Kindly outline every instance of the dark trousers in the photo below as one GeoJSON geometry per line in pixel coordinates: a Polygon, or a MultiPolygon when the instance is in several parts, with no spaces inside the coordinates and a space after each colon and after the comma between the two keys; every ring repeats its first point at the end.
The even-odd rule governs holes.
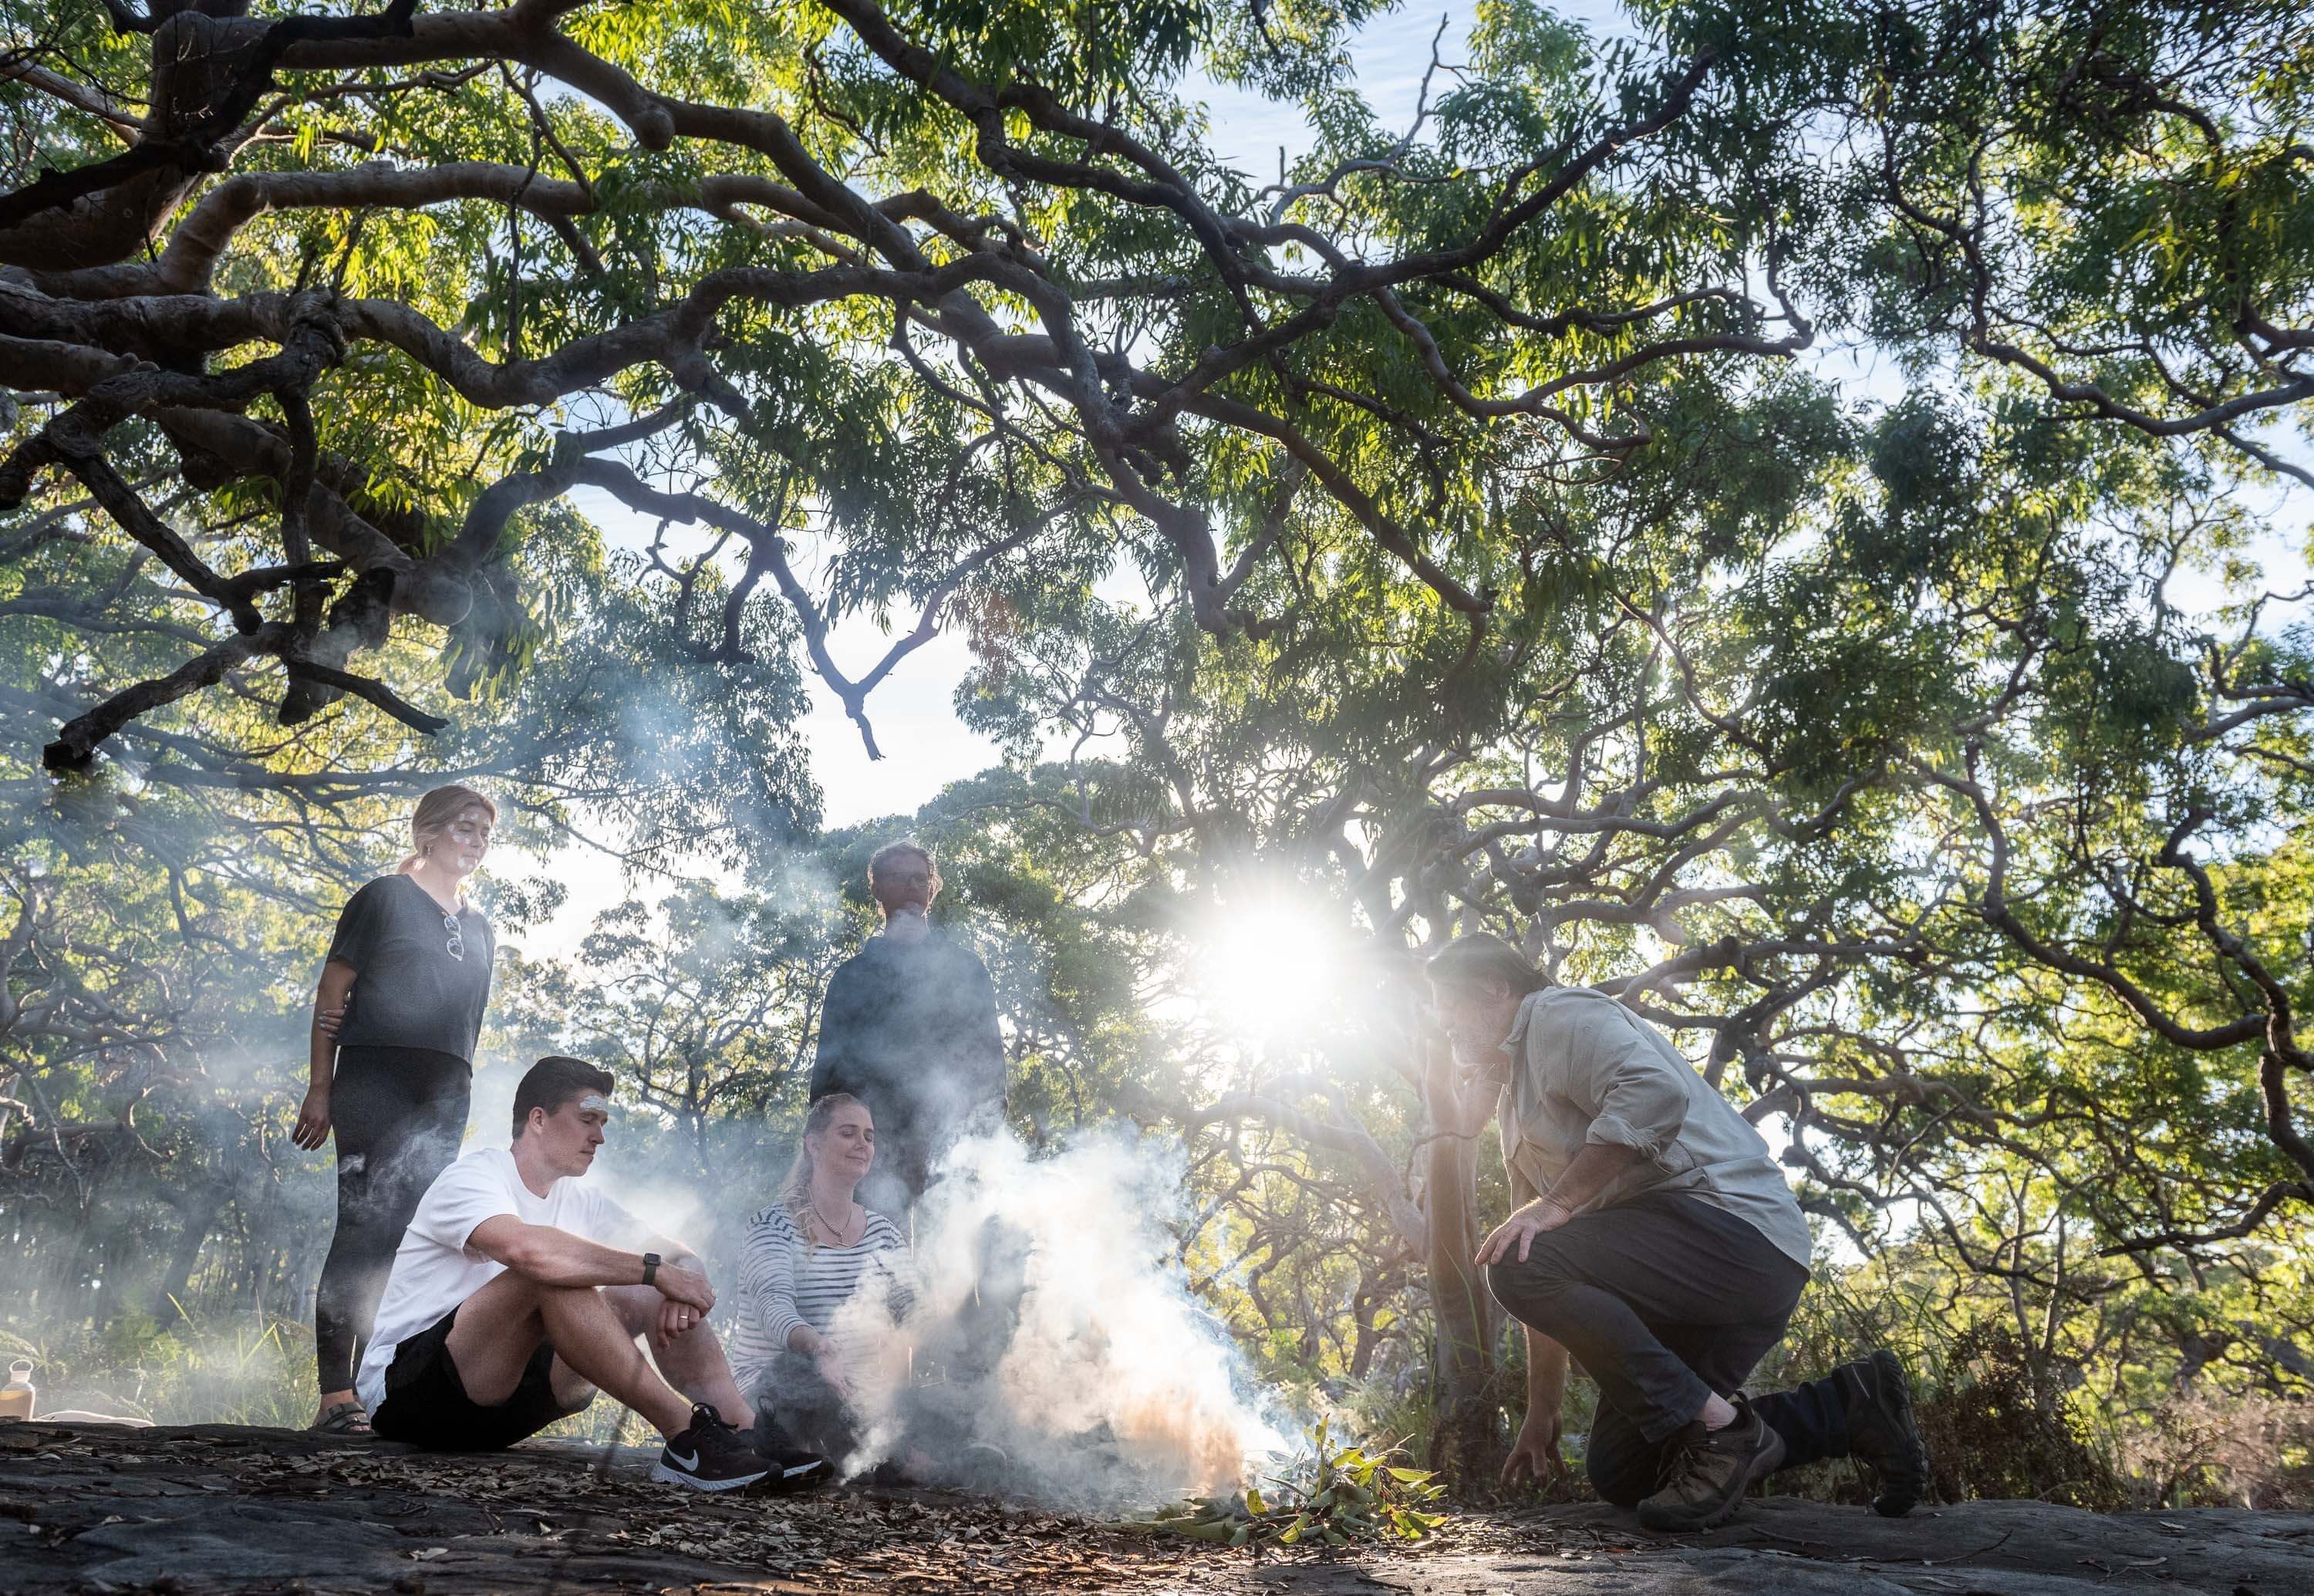
{"type": "MultiPolygon", "coordinates": [[[[1526,1262],[1502,1262],[1488,1268],[1489,1288],[1509,1314],[1563,1346],[1600,1387],[1601,1399],[1586,1450],[1586,1472],[1602,1499],[1628,1509],[1658,1488],[1670,1440],[1697,1415],[1711,1395],[1731,1396],[1780,1339],[1808,1276],[1804,1269],[1747,1222],[1691,1195],[1653,1193],[1626,1204],[1581,1215],[1534,1240],[1526,1262]]],[[[1835,1380],[1825,1379],[1752,1399],[1753,1407],[1787,1443],[1786,1468],[1848,1454],[1845,1407],[1835,1380]]]]}
{"type": "Polygon", "coordinates": [[[331,1098],[338,1183],[336,1231],[316,1289],[315,1326],[318,1386],[323,1393],[350,1389],[402,1238],[426,1189],[458,1155],[470,1106],[472,1071],[466,1061],[419,1048],[345,1047],[338,1051],[331,1098]]]}
{"type": "MultiPolygon", "coordinates": [[[[859,1416],[849,1401],[828,1386],[813,1359],[792,1351],[782,1353],[754,1397],[758,1422],[753,1435],[757,1448],[767,1455],[773,1446],[799,1447],[828,1459],[841,1468],[861,1446],[859,1416]]],[[[952,1453],[969,1435],[968,1424],[959,1424],[921,1389],[912,1387],[899,1392],[894,1415],[900,1433],[888,1450],[894,1456],[919,1447],[938,1456],[952,1453]]]]}
{"type": "Polygon", "coordinates": [[[848,1403],[823,1378],[815,1359],[791,1351],[782,1351],[754,1397],[758,1419],[755,1437],[761,1451],[777,1443],[816,1452],[840,1466],[858,1446],[857,1423],[848,1403]]]}

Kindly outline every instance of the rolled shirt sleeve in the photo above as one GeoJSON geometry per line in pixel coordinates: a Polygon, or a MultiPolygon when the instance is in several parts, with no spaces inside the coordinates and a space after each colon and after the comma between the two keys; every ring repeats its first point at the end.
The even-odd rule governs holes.
{"type": "Polygon", "coordinates": [[[1660,1189],[1690,1195],[1750,1222],[1805,1270],[1812,1265],[1813,1237],[1784,1173],[1758,1131],[1649,1023],[1596,989],[1553,987],[1527,998],[1504,1046],[1520,1062],[1506,1084],[1501,1113],[1506,1162],[1533,1190],[1549,1192],[1586,1145],[1631,1147],[1638,1159],[1585,1202],[1582,1212],[1609,1208],[1660,1189]]]}
{"type": "Polygon", "coordinates": [[[1660,1160],[1678,1137],[1686,1119],[1690,1084],[1673,1071],[1688,1068],[1672,1063],[1619,1006],[1605,999],[1584,1005],[1580,1023],[1569,1038],[1566,1087],[1568,1097],[1593,1117],[1584,1137],[1586,1143],[1626,1145],[1645,1160],[1660,1160]]]}

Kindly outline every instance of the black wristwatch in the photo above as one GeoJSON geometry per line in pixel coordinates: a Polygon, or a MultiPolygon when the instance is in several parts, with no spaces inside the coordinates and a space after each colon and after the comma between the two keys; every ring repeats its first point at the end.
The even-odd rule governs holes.
{"type": "Polygon", "coordinates": [[[662,1262],[661,1256],[655,1252],[647,1252],[642,1257],[642,1284],[654,1285],[656,1274],[662,1262]]]}

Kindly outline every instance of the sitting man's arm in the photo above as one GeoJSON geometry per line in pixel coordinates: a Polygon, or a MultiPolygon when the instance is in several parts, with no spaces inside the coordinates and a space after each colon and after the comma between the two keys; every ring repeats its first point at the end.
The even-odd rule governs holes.
{"type": "MultiPolygon", "coordinates": [[[[694,1304],[670,1295],[662,1302],[653,1344],[658,1346],[703,1324],[714,1304],[711,1283],[709,1308],[689,1312],[694,1304]]],[[[658,1253],[663,1260],[658,1277],[663,1279],[670,1268],[695,1274],[703,1282],[709,1279],[705,1264],[699,1255],[681,1239],[665,1235],[653,1235],[642,1243],[642,1251],[658,1253]]]]}
{"type": "MultiPolygon", "coordinates": [[[[470,1233],[465,1245],[505,1265],[508,1270],[545,1285],[572,1288],[638,1285],[644,1283],[643,1255],[611,1248],[551,1226],[531,1225],[508,1213],[484,1220],[470,1233]]],[[[702,1271],[663,1260],[651,1283],[673,1305],[687,1306],[702,1318],[714,1306],[715,1295],[702,1271]]]]}

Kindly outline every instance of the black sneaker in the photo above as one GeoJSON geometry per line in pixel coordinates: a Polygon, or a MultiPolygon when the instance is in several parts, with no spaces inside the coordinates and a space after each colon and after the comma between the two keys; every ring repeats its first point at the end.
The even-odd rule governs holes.
{"type": "Polygon", "coordinates": [[[1717,1431],[1707,1431],[1699,1418],[1672,1439],[1659,1489],[1638,1503],[1638,1512],[1642,1525],[1657,1531],[1687,1532],[1713,1529],[1735,1514],[1750,1486],[1779,1468],[1788,1450],[1780,1435],[1755,1414],[1747,1398],[1739,1393],[1731,1399],[1737,1412],[1735,1422],[1717,1431]]]}
{"type": "Polygon", "coordinates": [[[1871,1503],[1877,1512],[1892,1518],[1904,1516],[1926,1495],[1930,1475],[1929,1456],[1914,1420],[1908,1378],[1894,1354],[1883,1348],[1835,1371],[1841,1394],[1846,1404],[1850,1457],[1867,1468],[1878,1487],[1871,1503]]]}
{"type": "Polygon", "coordinates": [[[711,1492],[735,1490],[765,1478],[773,1470],[772,1463],[758,1455],[745,1437],[706,1405],[695,1405],[689,1427],[667,1440],[650,1477],[655,1480],[711,1492]]]}

